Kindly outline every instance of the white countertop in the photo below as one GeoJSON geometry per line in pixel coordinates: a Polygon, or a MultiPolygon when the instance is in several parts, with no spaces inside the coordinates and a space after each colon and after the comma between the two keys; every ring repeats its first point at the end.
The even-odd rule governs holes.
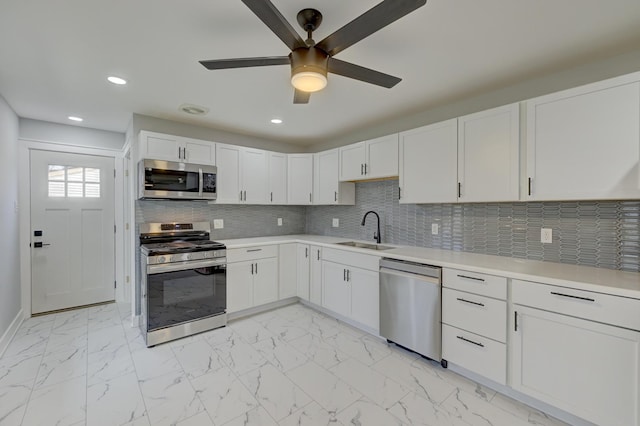
{"type": "MultiPolygon", "coordinates": [[[[352,241],[352,239],[302,234],[304,235],[292,235],[220,240],[230,249],[261,245],[278,244],[293,242],[306,243],[402,260],[406,260],[444,267],[502,276],[520,280],[541,282],[565,287],[611,294],[631,298],[640,299],[640,273],[622,271],[600,268],[513,258],[464,252],[387,244],[398,248],[381,251],[336,245],[337,242],[352,241]]],[[[369,243],[373,241],[362,241],[369,243]]]]}

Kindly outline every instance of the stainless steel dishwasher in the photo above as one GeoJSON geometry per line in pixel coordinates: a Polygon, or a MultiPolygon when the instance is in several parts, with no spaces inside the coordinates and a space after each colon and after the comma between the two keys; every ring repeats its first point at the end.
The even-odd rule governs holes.
{"type": "Polygon", "coordinates": [[[380,262],[380,335],[389,341],[429,358],[441,362],[446,368],[446,361],[442,361],[441,354],[441,268],[412,262],[383,258],[380,262]]]}

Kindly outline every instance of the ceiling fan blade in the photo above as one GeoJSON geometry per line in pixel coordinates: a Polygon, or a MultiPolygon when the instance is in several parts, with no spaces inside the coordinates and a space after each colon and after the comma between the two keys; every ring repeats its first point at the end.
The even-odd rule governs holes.
{"type": "Polygon", "coordinates": [[[295,89],[294,96],[294,104],[307,104],[309,101],[311,93],[307,92],[305,92],[295,89]]]}
{"type": "Polygon", "coordinates": [[[365,38],[393,22],[426,4],[426,0],[385,0],[325,38],[315,46],[323,50],[331,56],[336,54],[365,38]]]}
{"type": "Polygon", "coordinates": [[[199,61],[203,66],[210,70],[225,69],[234,68],[253,67],[277,65],[286,65],[290,64],[290,60],[288,56],[281,57],[264,57],[244,58],[213,60],[207,60],[199,61]]]}
{"type": "Polygon", "coordinates": [[[328,71],[332,73],[380,86],[390,88],[399,83],[403,79],[386,74],[367,68],[333,58],[329,58],[328,65],[328,71]]]}
{"type": "Polygon", "coordinates": [[[242,0],[243,3],[268,27],[292,50],[297,48],[306,46],[304,41],[295,30],[278,10],[269,0],[242,0]]]}

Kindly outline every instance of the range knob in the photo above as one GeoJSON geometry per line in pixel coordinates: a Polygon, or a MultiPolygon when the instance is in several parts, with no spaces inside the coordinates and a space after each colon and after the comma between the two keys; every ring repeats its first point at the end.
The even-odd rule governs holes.
{"type": "Polygon", "coordinates": [[[166,260],[165,256],[160,256],[158,257],[157,258],[157,263],[165,263],[166,261],[166,260]]]}
{"type": "Polygon", "coordinates": [[[192,255],[189,253],[187,253],[185,257],[186,260],[190,260],[192,259],[192,255]]]}

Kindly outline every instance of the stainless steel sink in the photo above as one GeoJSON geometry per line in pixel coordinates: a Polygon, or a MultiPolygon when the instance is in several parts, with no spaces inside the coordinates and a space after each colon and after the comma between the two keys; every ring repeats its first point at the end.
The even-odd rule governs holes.
{"type": "Polygon", "coordinates": [[[351,241],[347,241],[345,242],[335,243],[338,245],[348,246],[352,247],[368,249],[375,250],[387,250],[395,248],[395,247],[376,244],[363,243],[359,242],[351,241]]]}

